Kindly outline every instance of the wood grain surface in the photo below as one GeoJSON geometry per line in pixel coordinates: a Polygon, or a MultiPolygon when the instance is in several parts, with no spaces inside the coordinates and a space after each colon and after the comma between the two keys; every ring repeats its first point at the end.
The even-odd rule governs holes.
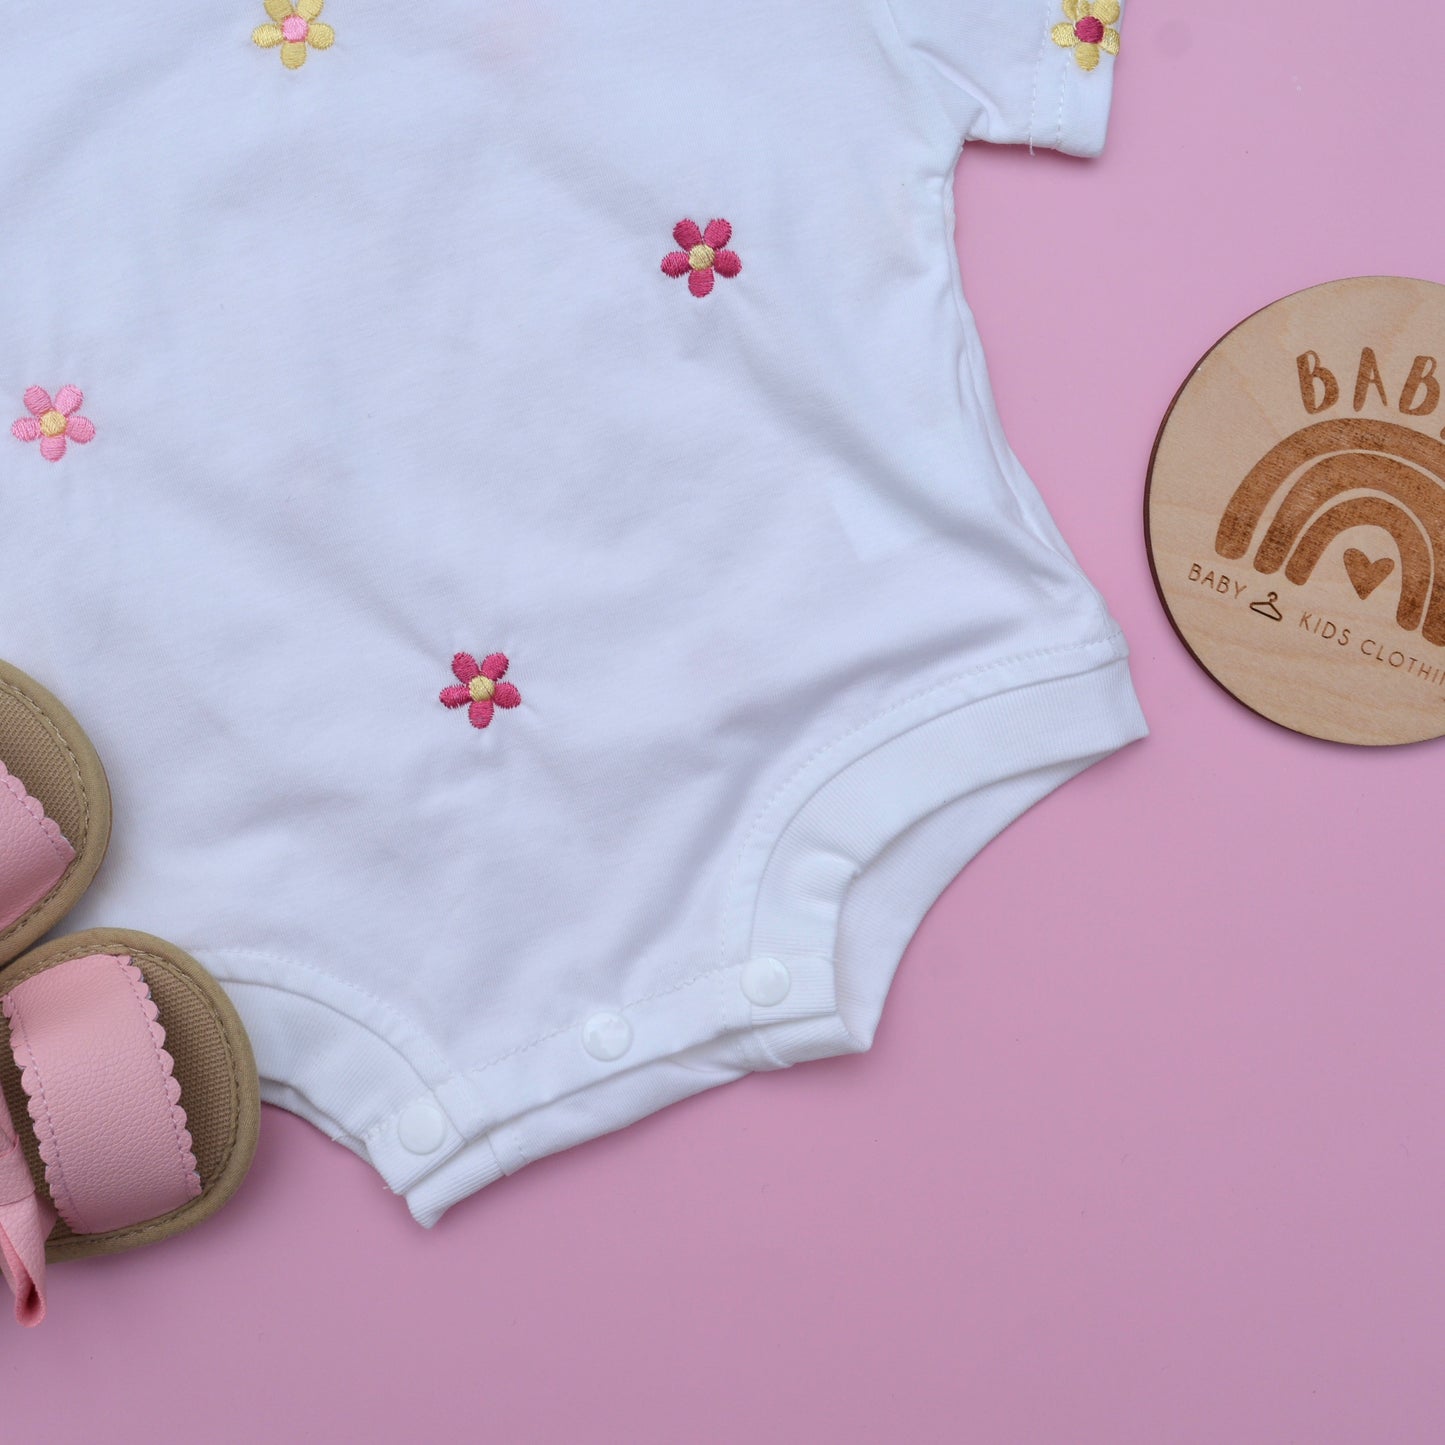
{"type": "Polygon", "coordinates": [[[1441,380],[1445,351],[1445,285],[1401,278],[1371,277],[1334,282],[1289,296],[1244,321],[1213,348],[1180,389],[1157,438],[1146,498],[1146,530],[1155,580],[1171,621],[1193,657],[1238,701],[1277,724],[1320,738],[1368,747],[1412,743],[1445,735],[1445,416],[1441,380]]]}

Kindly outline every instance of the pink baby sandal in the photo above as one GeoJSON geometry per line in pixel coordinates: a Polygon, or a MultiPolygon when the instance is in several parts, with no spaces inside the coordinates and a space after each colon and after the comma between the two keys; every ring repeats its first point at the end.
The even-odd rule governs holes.
{"type": "Polygon", "coordinates": [[[103,860],[110,832],[110,794],[98,757],[74,718],[34,680],[0,662],[0,1182],[0,1273],[14,1293],[17,1320],[33,1326],[45,1317],[45,1262],[120,1250],[156,1241],[199,1223],[232,1196],[250,1166],[259,1122],[259,1089],[250,1046],[235,1010],[214,980],[187,953],[144,933],[105,929],[55,939],[24,952],[79,900],[103,860]]]}

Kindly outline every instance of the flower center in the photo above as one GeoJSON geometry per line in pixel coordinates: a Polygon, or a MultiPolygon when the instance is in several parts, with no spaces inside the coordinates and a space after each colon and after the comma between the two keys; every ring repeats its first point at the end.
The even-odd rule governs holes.
{"type": "Polygon", "coordinates": [[[293,43],[306,40],[309,29],[309,22],[299,15],[291,15],[282,22],[281,28],[285,40],[293,43]]]}
{"type": "Polygon", "coordinates": [[[703,243],[693,247],[689,254],[689,264],[694,271],[702,271],[710,269],[716,261],[716,251],[707,244],[703,243]]]}
{"type": "Polygon", "coordinates": [[[67,426],[67,420],[64,415],[57,410],[52,409],[45,412],[40,419],[40,427],[43,434],[48,437],[56,437],[65,433],[67,426]]]}
{"type": "Polygon", "coordinates": [[[1074,28],[1076,36],[1081,42],[1089,44],[1098,44],[1104,39],[1105,29],[1103,24],[1097,17],[1085,16],[1076,23],[1074,28]]]}
{"type": "Polygon", "coordinates": [[[469,693],[473,702],[491,701],[496,691],[496,685],[494,681],[482,676],[473,679],[469,685],[469,693]]]}

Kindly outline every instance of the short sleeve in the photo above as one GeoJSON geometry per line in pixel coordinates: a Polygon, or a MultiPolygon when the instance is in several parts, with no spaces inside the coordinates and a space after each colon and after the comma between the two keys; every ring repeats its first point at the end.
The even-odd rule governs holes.
{"type": "Polygon", "coordinates": [[[890,0],[899,32],[924,83],[933,88],[964,139],[1049,148],[1080,156],[1097,156],[1104,147],[1112,95],[1114,62],[1120,47],[1121,0],[890,0]]]}

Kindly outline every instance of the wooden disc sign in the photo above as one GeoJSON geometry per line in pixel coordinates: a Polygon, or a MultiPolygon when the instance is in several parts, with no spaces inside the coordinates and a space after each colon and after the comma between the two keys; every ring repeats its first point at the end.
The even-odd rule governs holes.
{"type": "Polygon", "coordinates": [[[1285,727],[1321,738],[1374,747],[1445,736],[1445,285],[1397,278],[1361,278],[1320,286],[1283,299],[1242,323],[1210,352],[1177,395],[1157,440],[1146,502],[1146,525],[1156,584],[1178,634],[1201,665],[1241,703],[1285,727]]]}

